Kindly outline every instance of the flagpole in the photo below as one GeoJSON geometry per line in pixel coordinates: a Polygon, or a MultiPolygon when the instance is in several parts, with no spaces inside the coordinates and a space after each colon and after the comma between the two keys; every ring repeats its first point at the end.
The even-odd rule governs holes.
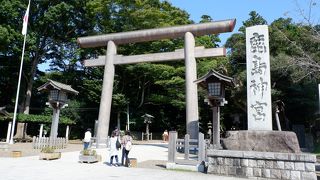
{"type": "MultiPolygon", "coordinates": [[[[23,68],[24,56],[25,49],[26,37],[27,33],[25,33],[24,36],[23,48],[21,58],[20,69],[19,74],[18,85],[17,89],[15,105],[14,112],[13,120],[12,125],[11,134],[9,144],[14,144],[13,138],[14,134],[16,121],[17,111],[18,104],[19,98],[20,86],[21,82],[22,68],[23,68]]],[[[30,0],[29,1],[28,7],[27,11],[29,11],[30,1],[30,0]]],[[[26,13],[30,14],[29,13],[29,12],[26,13]]]]}
{"type": "Polygon", "coordinates": [[[12,127],[10,139],[10,144],[14,144],[13,139],[15,127],[16,118],[17,114],[17,109],[19,98],[20,86],[22,70],[24,58],[25,45],[26,39],[26,35],[25,33],[24,38],[23,49],[22,54],[20,66],[19,77],[18,81],[18,85],[17,89],[15,105],[14,112],[12,127]]]}

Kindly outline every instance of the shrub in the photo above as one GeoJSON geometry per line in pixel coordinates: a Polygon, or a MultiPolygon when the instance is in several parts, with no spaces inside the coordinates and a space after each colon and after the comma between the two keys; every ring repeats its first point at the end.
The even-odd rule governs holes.
{"type": "Polygon", "coordinates": [[[55,149],[52,147],[44,147],[46,148],[42,148],[41,151],[43,153],[54,153],[55,149]]]}
{"type": "Polygon", "coordinates": [[[87,150],[82,150],[80,153],[85,156],[96,156],[96,150],[86,149],[87,150]]]}

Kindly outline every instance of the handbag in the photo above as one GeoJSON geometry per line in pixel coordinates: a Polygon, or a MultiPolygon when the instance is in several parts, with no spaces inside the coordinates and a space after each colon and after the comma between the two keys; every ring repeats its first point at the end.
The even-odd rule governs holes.
{"type": "Polygon", "coordinates": [[[118,137],[116,143],[116,148],[119,149],[121,148],[121,142],[120,144],[118,137]]]}
{"type": "Polygon", "coordinates": [[[132,142],[130,141],[128,141],[125,146],[125,149],[128,151],[130,151],[132,147],[132,142]]]}

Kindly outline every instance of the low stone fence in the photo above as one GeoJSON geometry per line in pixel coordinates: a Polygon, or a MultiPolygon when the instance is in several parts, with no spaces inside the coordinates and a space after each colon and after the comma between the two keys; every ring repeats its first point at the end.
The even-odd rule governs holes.
{"type": "Polygon", "coordinates": [[[34,136],[33,138],[32,145],[34,149],[42,149],[48,147],[53,147],[55,149],[63,149],[67,147],[68,141],[66,138],[59,137],[55,138],[45,137],[40,137],[42,138],[36,137],[34,136]]]}
{"type": "Polygon", "coordinates": [[[199,133],[199,135],[198,139],[190,139],[190,135],[186,134],[184,139],[179,139],[177,138],[178,136],[176,131],[170,131],[169,134],[168,153],[168,162],[171,163],[177,163],[177,159],[176,154],[177,154],[177,150],[181,150],[183,147],[184,157],[185,160],[189,160],[189,151],[192,150],[197,151],[198,158],[196,159],[200,162],[204,161],[205,159],[205,154],[206,146],[203,133],[199,133]]]}
{"type": "Polygon", "coordinates": [[[232,176],[243,177],[254,179],[302,179],[315,180],[317,179],[315,169],[316,156],[311,154],[297,153],[287,153],[267,152],[245,151],[221,150],[208,150],[207,153],[208,163],[208,167],[207,172],[213,174],[232,176]]]}

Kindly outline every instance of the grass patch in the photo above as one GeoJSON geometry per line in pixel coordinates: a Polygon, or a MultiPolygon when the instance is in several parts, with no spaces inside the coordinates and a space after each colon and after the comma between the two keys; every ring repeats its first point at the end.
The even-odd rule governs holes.
{"type": "Polygon", "coordinates": [[[314,149],[313,153],[318,156],[320,156],[320,142],[317,142],[314,147],[314,149]]]}

